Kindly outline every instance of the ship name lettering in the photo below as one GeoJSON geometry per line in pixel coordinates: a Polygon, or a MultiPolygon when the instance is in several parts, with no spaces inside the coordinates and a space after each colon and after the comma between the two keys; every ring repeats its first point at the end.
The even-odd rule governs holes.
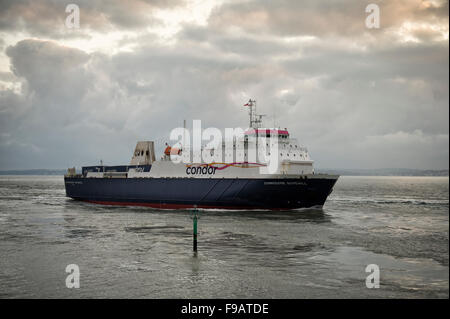
{"type": "Polygon", "coordinates": [[[198,167],[192,166],[194,167],[187,167],[186,170],[186,174],[189,175],[196,175],[194,174],[201,175],[215,175],[215,174],[217,167],[208,166],[198,167]]]}

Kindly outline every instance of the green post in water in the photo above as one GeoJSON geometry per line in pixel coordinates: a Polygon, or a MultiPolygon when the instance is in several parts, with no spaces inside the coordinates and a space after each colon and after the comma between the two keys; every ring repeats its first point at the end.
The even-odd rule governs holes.
{"type": "Polygon", "coordinates": [[[196,252],[197,252],[197,228],[198,214],[197,209],[194,210],[193,219],[193,251],[196,252]]]}

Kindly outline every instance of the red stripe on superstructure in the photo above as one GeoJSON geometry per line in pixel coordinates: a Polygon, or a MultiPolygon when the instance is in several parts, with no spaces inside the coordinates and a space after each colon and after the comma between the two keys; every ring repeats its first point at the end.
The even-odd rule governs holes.
{"type": "Polygon", "coordinates": [[[289,135],[289,133],[287,130],[269,129],[256,129],[258,130],[253,129],[251,130],[245,131],[244,134],[255,134],[256,132],[259,134],[267,134],[271,133],[278,134],[284,134],[289,135]]]}

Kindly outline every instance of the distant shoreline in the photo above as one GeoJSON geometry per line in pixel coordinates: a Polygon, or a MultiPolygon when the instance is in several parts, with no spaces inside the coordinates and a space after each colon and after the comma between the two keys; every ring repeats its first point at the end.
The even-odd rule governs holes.
{"type": "MultiPolygon", "coordinates": [[[[436,176],[449,177],[449,170],[431,170],[409,169],[393,169],[387,168],[389,169],[315,169],[316,173],[336,174],[343,176],[436,176]]],[[[0,175],[6,176],[9,175],[48,175],[46,176],[62,175],[66,174],[67,170],[63,169],[29,169],[27,170],[0,170],[0,175]]]]}
{"type": "Polygon", "coordinates": [[[29,169],[27,170],[4,170],[0,171],[0,175],[63,175],[67,173],[66,169],[57,170],[59,169],[29,169]]]}
{"type": "Polygon", "coordinates": [[[411,169],[407,169],[399,168],[401,169],[387,168],[384,169],[316,169],[315,172],[320,173],[335,174],[345,176],[444,176],[442,177],[449,176],[449,170],[431,170],[411,169]]]}

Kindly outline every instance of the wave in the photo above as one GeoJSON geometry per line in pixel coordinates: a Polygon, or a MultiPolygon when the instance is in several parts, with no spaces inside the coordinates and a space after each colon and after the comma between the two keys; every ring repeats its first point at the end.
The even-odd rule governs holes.
{"type": "Polygon", "coordinates": [[[404,198],[391,198],[375,197],[369,198],[371,197],[364,197],[340,196],[338,197],[330,197],[328,201],[347,202],[367,203],[386,204],[401,204],[424,205],[449,205],[449,199],[426,199],[404,198]]]}

